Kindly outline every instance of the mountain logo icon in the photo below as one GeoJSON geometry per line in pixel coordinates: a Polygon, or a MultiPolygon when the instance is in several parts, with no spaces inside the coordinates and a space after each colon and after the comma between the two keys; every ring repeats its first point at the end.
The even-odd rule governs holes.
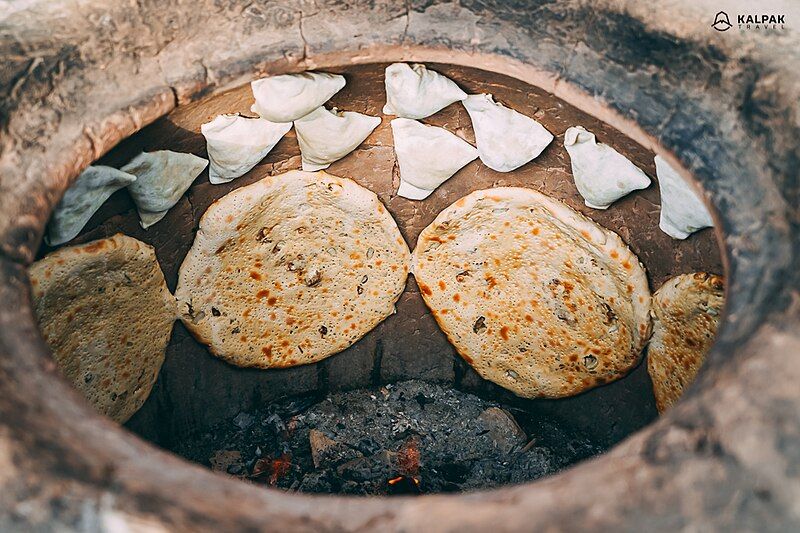
{"type": "Polygon", "coordinates": [[[732,27],[728,15],[723,11],[719,11],[715,16],[714,22],[711,26],[716,30],[722,32],[726,31],[732,27]]]}

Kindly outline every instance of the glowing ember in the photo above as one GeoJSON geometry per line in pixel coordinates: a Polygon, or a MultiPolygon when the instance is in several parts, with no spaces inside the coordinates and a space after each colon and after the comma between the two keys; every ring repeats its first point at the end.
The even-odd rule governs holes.
{"type": "Polygon", "coordinates": [[[252,473],[249,477],[255,480],[261,480],[265,478],[268,484],[272,486],[276,485],[279,479],[286,475],[290,471],[291,465],[291,459],[288,454],[284,453],[276,458],[261,458],[254,464],[252,473]]]}
{"type": "Polygon", "coordinates": [[[403,444],[398,451],[398,469],[402,475],[414,478],[419,473],[420,465],[419,437],[415,435],[408,438],[403,444]]]}
{"type": "Polygon", "coordinates": [[[557,427],[537,420],[531,438],[522,430],[510,411],[474,396],[429,383],[412,381],[379,388],[333,394],[322,400],[318,395],[293,399],[252,414],[246,413],[186,442],[194,456],[218,471],[263,485],[310,493],[337,493],[359,495],[413,496],[425,493],[469,491],[538,478],[574,461],[586,449],[579,435],[568,435],[557,427]],[[575,442],[568,451],[573,460],[564,455],[562,442],[575,442]],[[538,444],[546,439],[549,447],[538,444]]]}

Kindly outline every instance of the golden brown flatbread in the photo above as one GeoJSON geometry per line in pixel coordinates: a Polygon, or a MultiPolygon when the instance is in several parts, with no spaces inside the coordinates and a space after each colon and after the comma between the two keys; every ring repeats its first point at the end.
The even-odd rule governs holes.
{"type": "Polygon", "coordinates": [[[56,361],[63,374],[102,413],[119,422],[125,422],[142,406],[149,394],[161,368],[177,311],[175,300],[169,291],[152,247],[128,236],[117,234],[112,237],[77,246],[59,249],[31,266],[29,272],[33,290],[34,308],[43,337],[51,347],[56,361]]]}
{"type": "Polygon", "coordinates": [[[616,234],[601,227],[556,200],[529,189],[507,187],[474,192],[449,206],[421,233],[413,257],[413,271],[421,292],[437,321],[459,353],[482,377],[526,398],[569,396],[622,377],[639,363],[641,351],[650,333],[650,295],[644,270],[639,261],[616,234]]]}
{"type": "Polygon", "coordinates": [[[657,408],[661,413],[678,401],[686,387],[693,382],[715,337],[720,315],[724,304],[724,277],[700,272],[682,275],[669,279],[653,296],[653,335],[648,348],[647,366],[653,385],[657,408]]]}
{"type": "Polygon", "coordinates": [[[319,172],[290,171],[235,190],[214,203],[203,216],[193,245],[182,265],[176,295],[180,303],[182,319],[191,332],[217,356],[237,366],[265,368],[290,366],[315,362],[347,348],[395,311],[394,305],[405,287],[410,253],[394,221],[376,195],[350,180],[319,172]]]}

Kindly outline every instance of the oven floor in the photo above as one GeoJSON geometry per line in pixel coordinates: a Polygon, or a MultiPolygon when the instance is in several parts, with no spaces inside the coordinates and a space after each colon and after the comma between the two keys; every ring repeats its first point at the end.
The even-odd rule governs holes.
{"type": "Polygon", "coordinates": [[[331,394],[325,397],[302,397],[271,405],[254,412],[242,412],[205,433],[188,438],[177,444],[173,451],[190,460],[244,480],[294,491],[367,495],[405,494],[466,491],[532,480],[555,472],[577,461],[603,451],[588,440],[533,415],[449,388],[420,381],[407,381],[378,388],[331,394]]]}

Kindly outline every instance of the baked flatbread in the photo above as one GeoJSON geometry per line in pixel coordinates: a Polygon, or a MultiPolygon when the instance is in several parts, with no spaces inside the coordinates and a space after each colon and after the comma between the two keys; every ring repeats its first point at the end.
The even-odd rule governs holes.
{"type": "Polygon", "coordinates": [[[181,267],[176,294],[185,326],[217,356],[237,366],[266,368],[291,366],[319,361],[350,346],[394,311],[394,305],[405,287],[410,253],[394,221],[375,194],[351,181],[321,172],[293,171],[267,178],[229,193],[211,206],[203,216],[193,245],[181,267]]]}
{"type": "Polygon", "coordinates": [[[128,236],[118,235],[79,246],[62,248],[32,265],[29,271],[33,291],[34,307],[44,339],[50,345],[57,363],[65,377],[102,413],[119,422],[125,422],[143,405],[151,390],[163,362],[166,348],[177,312],[175,300],[169,292],[152,247],[128,236]]]}
{"type": "Polygon", "coordinates": [[[650,295],[643,266],[616,234],[599,226],[558,201],[530,189],[509,187],[477,191],[448,206],[420,235],[412,260],[412,269],[423,296],[438,323],[462,357],[483,377],[523,397],[566,397],[621,377],[637,365],[650,331],[650,295]]]}
{"type": "Polygon", "coordinates": [[[669,279],[653,296],[653,335],[648,347],[647,366],[653,385],[657,408],[661,413],[678,401],[684,389],[693,382],[714,340],[724,302],[724,279],[719,276],[700,272],[682,275],[669,279]]]}

